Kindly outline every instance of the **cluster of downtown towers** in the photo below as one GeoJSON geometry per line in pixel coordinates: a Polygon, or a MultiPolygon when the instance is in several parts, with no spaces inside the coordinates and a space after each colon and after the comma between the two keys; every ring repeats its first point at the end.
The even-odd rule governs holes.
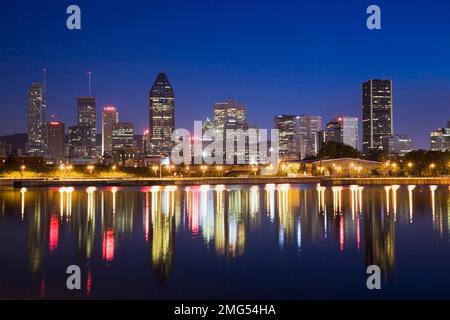
{"type": "MultiPolygon", "coordinates": [[[[77,124],[69,127],[66,135],[64,123],[51,119],[47,121],[46,108],[45,87],[39,83],[33,83],[28,96],[28,139],[26,145],[27,155],[45,157],[48,163],[61,163],[68,162],[78,164],[103,162],[135,166],[145,164],[145,158],[169,156],[173,145],[171,135],[175,128],[175,97],[173,89],[165,73],[159,73],[149,93],[149,127],[139,139],[135,133],[133,124],[128,122],[119,122],[118,110],[113,106],[105,106],[102,111],[101,144],[97,142],[96,113],[96,98],[91,96],[77,98],[77,124]]],[[[279,149],[281,158],[287,160],[299,160],[316,155],[322,144],[329,141],[333,141],[349,145],[360,150],[358,141],[359,119],[355,117],[340,115],[330,121],[322,131],[322,116],[304,115],[283,115],[274,116],[274,127],[279,130],[279,149]]],[[[404,136],[394,136],[393,125],[392,90],[392,81],[373,79],[362,84],[362,150],[364,154],[369,154],[371,150],[382,150],[392,152],[398,149],[399,153],[412,150],[412,141],[404,136]]],[[[223,102],[214,104],[214,121],[207,119],[202,123],[205,130],[212,128],[225,132],[226,129],[248,129],[245,107],[230,98],[223,102]]]]}

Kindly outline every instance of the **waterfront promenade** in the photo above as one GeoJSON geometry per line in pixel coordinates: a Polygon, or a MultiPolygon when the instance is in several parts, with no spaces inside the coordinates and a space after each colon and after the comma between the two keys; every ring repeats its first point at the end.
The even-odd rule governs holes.
{"type": "Polygon", "coordinates": [[[70,186],[74,187],[103,186],[146,186],[159,185],[163,186],[170,185],[180,186],[197,185],[217,185],[221,184],[232,185],[282,184],[320,184],[324,186],[368,185],[446,185],[450,186],[450,177],[430,177],[424,178],[408,177],[410,178],[398,177],[348,178],[311,176],[293,177],[255,176],[257,177],[213,177],[169,178],[83,178],[74,179],[72,178],[51,178],[47,179],[43,178],[27,179],[0,179],[0,186],[12,186],[16,188],[29,187],[51,187],[70,186]]]}

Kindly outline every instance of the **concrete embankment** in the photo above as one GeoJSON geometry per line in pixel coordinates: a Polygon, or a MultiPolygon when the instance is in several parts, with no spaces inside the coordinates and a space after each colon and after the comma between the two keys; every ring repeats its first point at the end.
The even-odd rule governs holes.
{"type": "Polygon", "coordinates": [[[60,187],[64,186],[81,187],[96,186],[100,187],[105,186],[137,186],[166,185],[188,186],[189,185],[216,185],[220,184],[239,185],[276,184],[315,184],[319,183],[325,186],[367,185],[450,185],[450,177],[416,178],[370,178],[306,177],[211,177],[197,178],[185,178],[171,179],[167,178],[161,179],[0,179],[0,186],[12,186],[16,188],[26,187],[30,188],[35,187],[60,187]]]}

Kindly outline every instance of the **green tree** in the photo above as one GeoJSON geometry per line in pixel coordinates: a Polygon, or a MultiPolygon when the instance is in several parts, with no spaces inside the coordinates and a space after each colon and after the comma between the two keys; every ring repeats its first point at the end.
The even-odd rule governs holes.
{"type": "Polygon", "coordinates": [[[348,145],[336,142],[331,141],[325,143],[320,150],[317,156],[318,159],[326,159],[347,158],[361,158],[360,152],[354,148],[348,145]]]}

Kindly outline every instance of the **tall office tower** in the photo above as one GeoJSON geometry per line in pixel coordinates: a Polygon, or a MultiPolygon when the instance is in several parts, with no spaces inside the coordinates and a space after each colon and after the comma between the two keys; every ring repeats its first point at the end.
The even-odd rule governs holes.
{"type": "Polygon", "coordinates": [[[52,121],[48,122],[46,126],[45,142],[46,150],[45,157],[50,160],[54,163],[60,163],[64,161],[65,157],[65,126],[63,122],[56,121],[52,121]]]}
{"type": "Polygon", "coordinates": [[[77,97],[77,124],[80,126],[95,128],[96,126],[96,102],[95,97],[77,97]]]}
{"type": "Polygon", "coordinates": [[[171,137],[172,132],[175,130],[175,102],[173,89],[165,73],[159,73],[149,93],[149,124],[151,139],[152,155],[160,155],[158,154],[170,155],[173,144],[171,137]]]}
{"type": "Polygon", "coordinates": [[[77,126],[81,128],[73,130],[82,135],[80,143],[82,143],[81,147],[84,147],[85,151],[86,157],[95,158],[97,154],[96,133],[96,102],[95,97],[77,97],[77,126]]]}
{"type": "Polygon", "coordinates": [[[333,142],[342,143],[343,137],[343,132],[342,123],[334,119],[327,123],[325,131],[325,133],[326,139],[325,137],[326,142],[333,142]]]}
{"type": "Polygon", "coordinates": [[[151,144],[150,139],[150,132],[147,128],[146,130],[144,130],[142,137],[142,153],[146,154],[144,155],[150,154],[151,150],[150,149],[151,144]]]}
{"type": "Polygon", "coordinates": [[[45,152],[45,136],[46,114],[46,101],[44,87],[39,83],[33,83],[29,92],[28,99],[28,112],[27,123],[28,139],[26,145],[26,150],[30,155],[39,156],[43,156],[45,152]]]}
{"type": "Polygon", "coordinates": [[[119,120],[119,116],[117,111],[115,107],[111,106],[107,106],[103,108],[102,117],[102,156],[112,152],[112,133],[113,127],[117,124],[119,120]]]}
{"type": "Polygon", "coordinates": [[[393,113],[392,98],[393,94],[392,89],[392,80],[385,80],[373,79],[362,84],[362,120],[363,132],[362,136],[363,146],[363,154],[367,155],[373,150],[383,150],[383,146],[382,141],[383,137],[388,137],[394,135],[393,124],[393,113]]]}
{"type": "Polygon", "coordinates": [[[338,117],[338,120],[341,120],[343,125],[343,140],[342,140],[344,144],[351,146],[355,149],[358,149],[358,136],[359,138],[358,132],[359,130],[358,119],[357,117],[341,116],[343,117],[338,117]]]}
{"type": "Polygon", "coordinates": [[[299,148],[299,138],[298,123],[299,117],[294,115],[278,115],[274,117],[275,125],[275,129],[279,129],[279,151],[280,159],[285,160],[299,160],[300,155],[299,148]]]}
{"type": "Polygon", "coordinates": [[[332,141],[344,144],[351,146],[357,150],[358,144],[358,118],[356,117],[339,116],[327,123],[326,132],[326,141],[332,141]]]}
{"type": "Polygon", "coordinates": [[[450,121],[448,121],[447,126],[447,128],[440,128],[430,133],[430,149],[433,151],[450,151],[450,121]]]}
{"type": "Polygon", "coordinates": [[[322,120],[321,116],[300,115],[298,119],[298,128],[300,143],[300,149],[301,159],[310,156],[315,156],[318,152],[318,132],[321,131],[322,124],[322,120]]]}
{"type": "Polygon", "coordinates": [[[245,130],[249,127],[246,122],[246,111],[245,106],[235,102],[233,99],[229,98],[224,102],[214,103],[214,125],[215,129],[224,132],[224,130],[229,129],[237,130],[240,129],[245,130]]]}

